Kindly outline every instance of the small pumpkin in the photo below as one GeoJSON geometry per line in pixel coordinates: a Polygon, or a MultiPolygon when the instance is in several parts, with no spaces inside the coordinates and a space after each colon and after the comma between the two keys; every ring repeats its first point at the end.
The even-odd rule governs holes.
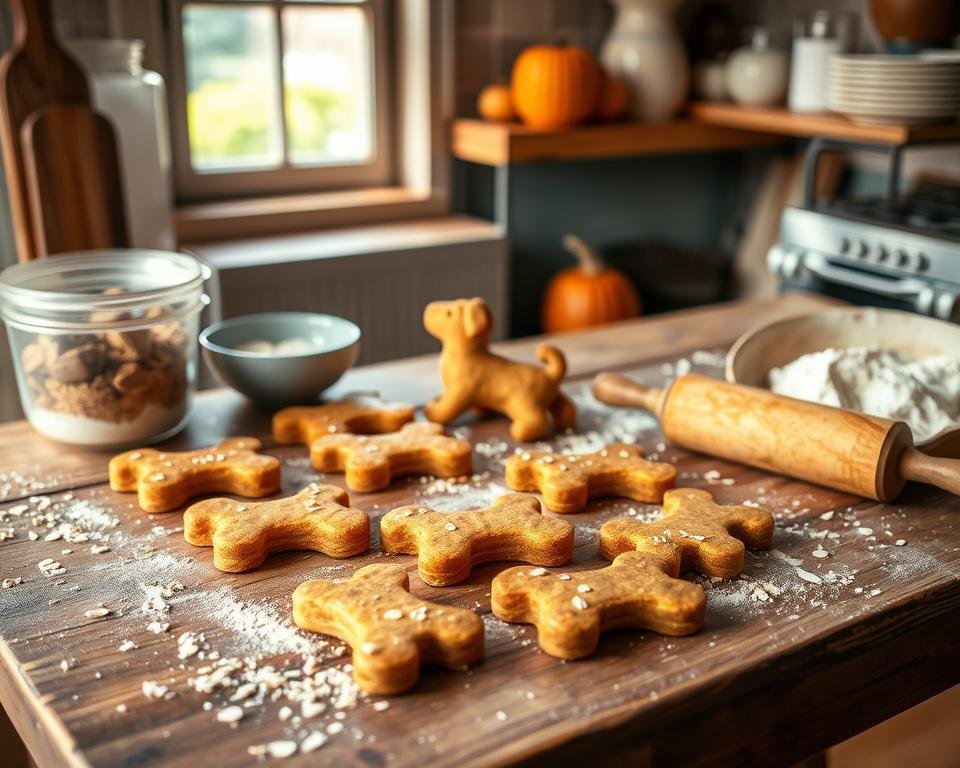
{"type": "Polygon", "coordinates": [[[514,63],[511,80],[511,92],[513,107],[526,125],[537,129],[550,130],[572,126],[587,120],[594,111],[599,93],[601,73],[599,65],[588,51],[577,46],[555,45],[536,45],[523,50],[514,63]]]}
{"type": "Polygon", "coordinates": [[[641,311],[640,300],[632,283],[623,273],[605,265],[597,253],[578,236],[567,234],[563,241],[564,248],[576,256],[579,262],[578,266],[561,271],[548,284],[542,304],[542,323],[544,331],[550,333],[582,329],[639,316],[641,311]]]}
{"type": "Polygon", "coordinates": [[[603,71],[602,74],[600,92],[594,117],[600,120],[614,120],[624,115],[629,103],[629,91],[624,81],[620,78],[603,71]]]}
{"type": "Polygon", "coordinates": [[[477,107],[478,112],[484,120],[499,122],[509,122],[516,119],[516,114],[512,106],[510,87],[504,84],[492,84],[483,88],[478,96],[477,107]]]}

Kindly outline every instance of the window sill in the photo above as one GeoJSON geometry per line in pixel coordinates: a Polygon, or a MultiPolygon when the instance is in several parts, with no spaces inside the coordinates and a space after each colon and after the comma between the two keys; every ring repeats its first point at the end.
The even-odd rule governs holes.
{"type": "Polygon", "coordinates": [[[506,238],[503,228],[486,220],[462,215],[452,215],[434,218],[293,234],[190,245],[189,249],[218,271],[325,259],[348,258],[366,255],[398,252],[439,247],[456,244],[502,241],[506,238]]]}
{"type": "Polygon", "coordinates": [[[186,245],[230,239],[282,234],[440,215],[446,211],[448,202],[445,195],[436,190],[431,194],[418,193],[406,187],[393,186],[356,190],[290,195],[249,199],[189,204],[178,207],[175,214],[175,224],[179,242],[186,245]]]}

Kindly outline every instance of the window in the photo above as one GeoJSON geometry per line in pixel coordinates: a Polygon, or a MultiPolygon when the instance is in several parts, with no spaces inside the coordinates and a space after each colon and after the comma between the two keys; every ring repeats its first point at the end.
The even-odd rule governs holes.
{"type": "Polygon", "coordinates": [[[391,115],[388,19],[385,0],[267,1],[245,0],[169,1],[171,134],[173,138],[178,198],[199,200],[385,185],[392,183],[391,115]]]}

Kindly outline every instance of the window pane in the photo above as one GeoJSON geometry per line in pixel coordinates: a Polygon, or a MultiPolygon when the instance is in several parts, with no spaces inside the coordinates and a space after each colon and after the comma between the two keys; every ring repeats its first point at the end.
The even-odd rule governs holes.
{"type": "Polygon", "coordinates": [[[366,13],[361,7],[340,6],[310,7],[283,8],[285,114],[287,127],[288,159],[292,164],[307,165],[369,161],[373,153],[373,102],[370,67],[370,30],[366,13]]]}
{"type": "Polygon", "coordinates": [[[276,19],[273,9],[265,6],[235,6],[189,3],[184,6],[182,22],[186,73],[188,130],[192,167],[200,172],[255,167],[274,167],[282,162],[283,152],[279,110],[276,19]]]}

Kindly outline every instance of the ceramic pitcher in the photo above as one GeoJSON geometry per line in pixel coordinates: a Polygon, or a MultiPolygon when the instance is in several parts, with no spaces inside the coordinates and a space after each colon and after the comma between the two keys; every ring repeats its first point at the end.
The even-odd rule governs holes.
{"type": "Polygon", "coordinates": [[[634,117],[648,121],[667,120],[676,114],[686,102],[689,84],[689,67],[686,53],[674,20],[674,12],[682,0],[613,0],[617,12],[615,22],[603,47],[601,58],[608,71],[622,78],[628,86],[631,94],[630,112],[634,117]]]}

